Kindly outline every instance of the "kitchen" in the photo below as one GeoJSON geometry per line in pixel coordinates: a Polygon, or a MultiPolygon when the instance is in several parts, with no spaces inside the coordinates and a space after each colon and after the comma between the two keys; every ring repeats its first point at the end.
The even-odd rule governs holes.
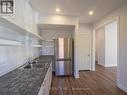
{"type": "MultiPolygon", "coordinates": [[[[97,76],[90,76],[93,75],[97,75],[98,69],[96,71],[95,58],[95,29],[100,25],[93,23],[98,20],[105,15],[106,15],[104,11],[102,11],[97,15],[91,7],[87,9],[84,14],[85,18],[80,15],[84,9],[80,9],[81,7],[76,11],[70,8],[70,15],[68,10],[65,11],[61,4],[65,5],[70,4],[74,7],[76,3],[79,6],[85,4],[88,8],[86,0],[81,2],[75,1],[75,4],[68,2],[68,3],[60,1],[55,0],[51,2],[43,0],[10,0],[13,8],[13,14],[1,14],[5,11],[1,11],[0,18],[0,95],[66,95],[70,94],[75,95],[81,94],[82,95],[88,95],[87,93],[91,93],[89,95],[96,95],[101,93],[101,90],[106,95],[113,93],[113,95],[127,95],[123,91],[127,91],[120,86],[116,90],[116,92],[114,87],[112,92],[108,87],[110,86],[105,85],[108,90],[102,89],[96,93],[93,94],[93,91],[97,92],[92,86],[87,83],[88,82],[87,77],[91,80],[91,84],[95,84],[99,82],[96,80],[97,76]],[[62,88],[60,87],[63,86],[66,79],[71,83],[71,79],[75,84],[70,84],[74,86],[69,87],[69,93],[66,86],[62,88]],[[81,86],[81,81],[87,82],[81,86]],[[89,78],[94,78],[92,80],[89,78]],[[78,85],[80,84],[80,86],[75,86],[78,85]],[[44,4],[41,2],[45,2],[44,4]],[[101,15],[101,17],[98,16],[101,15]]],[[[108,9],[104,8],[107,14],[112,10],[121,5],[126,1],[122,0],[121,1],[117,0],[113,0],[110,6],[108,9]]],[[[98,4],[94,4],[100,8],[99,4],[105,5],[105,0],[101,1],[101,3],[97,0],[98,4]]],[[[3,8],[9,4],[3,0],[3,8]]],[[[112,87],[117,86],[117,82],[111,84],[112,87]]],[[[98,89],[102,88],[98,84],[98,89]]],[[[110,83],[106,80],[107,76],[104,81],[110,83]]],[[[110,3],[106,2],[107,6],[110,3]]],[[[10,8],[9,11],[10,12],[12,8],[10,8]]],[[[108,71],[107,75],[110,74],[108,71]]],[[[2,7],[2,1],[1,4],[2,7]]]]}

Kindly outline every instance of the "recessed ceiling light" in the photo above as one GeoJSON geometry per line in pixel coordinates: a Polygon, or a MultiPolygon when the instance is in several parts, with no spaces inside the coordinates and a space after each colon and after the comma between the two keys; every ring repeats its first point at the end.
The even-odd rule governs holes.
{"type": "Polygon", "coordinates": [[[58,8],[56,8],[56,12],[60,12],[60,9],[58,8]]]}
{"type": "Polygon", "coordinates": [[[89,15],[93,15],[95,13],[93,11],[89,11],[89,15]]]}

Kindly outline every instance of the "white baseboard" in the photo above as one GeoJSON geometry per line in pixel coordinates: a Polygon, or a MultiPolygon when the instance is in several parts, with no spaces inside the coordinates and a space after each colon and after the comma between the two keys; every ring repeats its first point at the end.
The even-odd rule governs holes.
{"type": "Polygon", "coordinates": [[[77,73],[78,74],[74,73],[74,76],[76,79],[79,78],[79,74],[77,73]]]}
{"type": "Polygon", "coordinates": [[[105,67],[117,67],[117,65],[105,65],[105,67]]]}
{"type": "Polygon", "coordinates": [[[96,63],[98,64],[104,67],[106,66],[104,64],[96,63]]]}
{"type": "Polygon", "coordinates": [[[117,85],[118,87],[119,88],[125,92],[127,93],[127,87],[123,86],[125,85],[119,84],[117,85]]]}
{"type": "Polygon", "coordinates": [[[117,65],[110,65],[98,64],[104,67],[117,67],[117,65]]]}
{"type": "Polygon", "coordinates": [[[79,75],[75,75],[76,80],[78,77],[79,79],[79,75]]]}

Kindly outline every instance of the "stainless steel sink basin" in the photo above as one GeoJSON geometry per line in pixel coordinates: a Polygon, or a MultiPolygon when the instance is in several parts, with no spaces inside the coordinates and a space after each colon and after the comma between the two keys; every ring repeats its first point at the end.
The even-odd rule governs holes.
{"type": "Polygon", "coordinates": [[[45,64],[29,64],[25,66],[24,65],[24,69],[28,69],[35,68],[45,68],[45,64]]]}
{"type": "Polygon", "coordinates": [[[44,64],[48,62],[46,61],[32,61],[34,62],[30,62],[30,64],[43,64],[44,62],[44,64]]]}

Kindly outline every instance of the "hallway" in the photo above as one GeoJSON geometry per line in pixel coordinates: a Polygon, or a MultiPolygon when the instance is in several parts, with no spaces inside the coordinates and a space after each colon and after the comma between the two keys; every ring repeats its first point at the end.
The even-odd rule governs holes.
{"type": "Polygon", "coordinates": [[[75,79],[72,77],[59,77],[53,76],[52,83],[51,92],[50,90],[50,95],[127,95],[123,91],[116,87],[116,76],[117,78],[116,74],[117,72],[116,68],[112,67],[114,68],[105,68],[99,65],[96,65],[96,70],[95,72],[83,71],[80,72],[80,77],[79,79],[75,79]]]}

